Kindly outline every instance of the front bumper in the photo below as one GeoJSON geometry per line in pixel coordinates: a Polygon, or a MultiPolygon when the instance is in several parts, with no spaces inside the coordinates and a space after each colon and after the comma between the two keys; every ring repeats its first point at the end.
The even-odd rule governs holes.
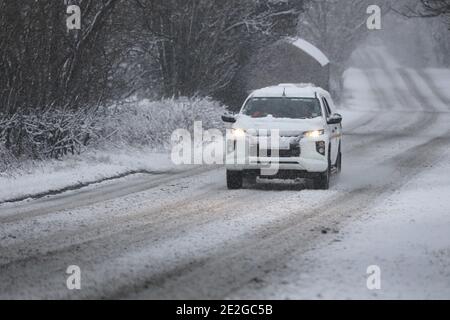
{"type": "Polygon", "coordinates": [[[299,157],[301,158],[256,158],[254,159],[250,158],[248,162],[244,163],[229,163],[227,160],[226,167],[229,170],[237,171],[246,170],[253,170],[270,169],[276,167],[280,170],[294,170],[320,173],[325,172],[328,168],[328,163],[326,160],[308,159],[299,157]]]}
{"type": "MultiPolygon", "coordinates": [[[[253,146],[247,145],[245,152],[237,150],[233,147],[227,147],[226,166],[227,170],[238,171],[250,170],[252,171],[265,169],[283,171],[299,171],[307,173],[322,173],[328,170],[328,147],[324,155],[323,155],[318,152],[316,143],[323,140],[327,146],[328,144],[328,137],[325,135],[317,138],[307,138],[300,140],[299,144],[300,148],[300,155],[295,157],[278,156],[278,157],[271,156],[269,157],[253,156],[249,151],[253,146]]],[[[227,141],[227,146],[231,144],[236,145],[235,141],[227,141]]]]}

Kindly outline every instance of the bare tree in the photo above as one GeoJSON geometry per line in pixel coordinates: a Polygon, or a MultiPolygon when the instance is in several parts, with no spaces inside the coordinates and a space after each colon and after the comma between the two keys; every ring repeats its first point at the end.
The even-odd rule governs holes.
{"type": "Polygon", "coordinates": [[[300,16],[300,22],[298,28],[298,35],[306,40],[311,42],[325,53],[331,61],[331,79],[330,88],[337,93],[340,92],[341,84],[341,76],[346,67],[346,63],[350,56],[362,39],[366,36],[369,31],[366,24],[368,16],[367,9],[370,5],[378,5],[382,10],[382,14],[386,14],[389,10],[390,6],[390,0],[316,0],[310,2],[306,8],[305,12],[300,16]]]}
{"type": "Polygon", "coordinates": [[[71,0],[0,0],[0,100],[0,143],[17,155],[27,154],[37,158],[42,151],[46,156],[55,157],[80,150],[79,146],[87,143],[93,132],[90,128],[92,109],[109,101],[119,100],[146,86],[155,91],[155,95],[166,97],[172,96],[215,95],[226,92],[245,60],[253,49],[280,36],[288,35],[295,27],[298,15],[303,6],[303,0],[71,0]],[[78,5],[82,13],[82,26],[80,30],[66,30],[66,9],[68,5],[78,5]],[[67,121],[72,117],[79,121],[67,121]]]}
{"type": "Polygon", "coordinates": [[[296,20],[302,6],[303,0],[283,1],[265,0],[261,1],[251,0],[159,0],[152,1],[136,0],[141,15],[142,27],[146,32],[141,34],[140,47],[146,49],[149,57],[153,57],[158,63],[163,92],[164,96],[192,95],[196,94],[207,95],[213,95],[227,88],[245,59],[245,51],[252,47],[256,46],[277,32],[286,29],[288,24],[296,20]]]}
{"type": "MultiPolygon", "coordinates": [[[[10,0],[0,0],[0,76],[0,117],[7,123],[14,123],[0,129],[2,142],[17,155],[24,153],[28,143],[38,145],[44,142],[35,140],[37,132],[29,128],[41,126],[33,121],[43,120],[38,115],[47,114],[54,115],[51,121],[58,123],[57,110],[66,111],[89,107],[98,103],[108,96],[108,90],[112,90],[110,79],[119,60],[114,53],[108,33],[112,25],[111,15],[115,6],[121,0],[104,0],[100,1],[82,0],[68,2],[48,0],[37,1],[29,0],[20,1],[10,0]],[[66,5],[70,3],[79,5],[83,13],[83,28],[79,31],[67,31],[66,26],[66,5]]],[[[69,141],[68,136],[75,131],[61,129],[60,134],[56,135],[47,130],[49,142],[57,136],[62,140],[53,141],[56,145],[62,141],[69,141]]],[[[66,152],[60,144],[61,153],[66,152]]],[[[54,156],[60,153],[56,152],[49,155],[54,156]]],[[[82,121],[72,124],[81,125],[82,121]]],[[[63,113],[58,113],[62,118],[63,113]]],[[[35,152],[29,151],[35,156],[35,152]]]]}
{"type": "Polygon", "coordinates": [[[448,53],[450,49],[450,39],[448,31],[450,30],[450,0],[416,0],[414,1],[404,1],[397,3],[393,7],[395,12],[396,12],[402,16],[409,18],[425,18],[430,20],[428,25],[431,30],[429,33],[429,37],[433,38],[434,44],[434,51],[441,65],[450,66],[450,57],[448,53]]]}
{"type": "Polygon", "coordinates": [[[419,0],[409,1],[400,1],[393,6],[395,12],[396,12],[403,16],[410,18],[432,18],[441,17],[445,19],[448,24],[450,24],[450,0],[419,0]]]}
{"type": "Polygon", "coordinates": [[[101,98],[103,92],[107,88],[106,84],[112,56],[108,51],[108,26],[111,13],[115,5],[121,0],[106,0],[98,1],[86,0],[70,1],[77,4],[82,8],[83,16],[83,28],[79,31],[67,31],[65,26],[66,14],[66,6],[63,1],[53,1],[49,0],[37,1],[27,0],[19,2],[12,0],[1,0],[0,5],[0,28],[0,71],[4,76],[0,81],[0,105],[3,112],[13,113],[20,108],[46,108],[53,105],[75,107],[96,101],[101,98]]]}

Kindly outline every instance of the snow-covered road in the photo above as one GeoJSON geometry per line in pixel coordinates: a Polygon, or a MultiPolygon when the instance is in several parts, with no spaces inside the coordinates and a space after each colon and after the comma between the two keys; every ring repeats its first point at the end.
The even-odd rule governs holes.
{"type": "Polygon", "coordinates": [[[0,204],[0,298],[152,298],[156,299],[175,298],[316,298],[427,297],[450,298],[450,197],[450,111],[449,70],[414,70],[387,63],[383,55],[375,51],[365,52],[379,68],[351,68],[345,75],[346,87],[344,117],[344,168],[342,174],[329,191],[306,190],[301,184],[263,184],[234,191],[226,190],[224,169],[205,167],[184,172],[155,175],[136,175],[45,198],[14,204],[0,204]],[[381,291],[373,292],[366,288],[366,267],[372,264],[380,265],[384,280],[381,291]],[[81,267],[81,290],[69,291],[66,286],[66,269],[70,264],[81,267]]]}

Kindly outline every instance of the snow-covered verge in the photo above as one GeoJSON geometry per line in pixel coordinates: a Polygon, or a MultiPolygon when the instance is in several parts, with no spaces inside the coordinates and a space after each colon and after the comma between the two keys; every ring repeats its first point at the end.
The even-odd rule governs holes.
{"type": "Polygon", "coordinates": [[[59,159],[31,160],[17,159],[0,143],[0,202],[66,188],[70,186],[79,185],[141,171],[166,171],[174,168],[169,156],[170,144],[170,138],[173,131],[180,128],[191,130],[195,121],[202,121],[204,129],[213,128],[222,128],[221,115],[224,111],[224,107],[219,103],[208,98],[185,99],[154,101],[145,100],[135,101],[131,100],[99,111],[96,117],[96,130],[97,134],[81,154],[69,155],[59,159]]]}
{"type": "Polygon", "coordinates": [[[330,235],[329,243],[289,261],[282,273],[276,273],[263,280],[270,285],[261,289],[240,292],[239,297],[284,299],[450,299],[449,281],[450,277],[450,225],[449,202],[450,187],[447,173],[450,169],[450,151],[447,151],[441,161],[428,170],[419,175],[389,196],[384,199],[358,220],[339,230],[339,234],[330,235]],[[368,266],[379,266],[381,289],[369,290],[367,286],[368,266]]]}
{"type": "Polygon", "coordinates": [[[158,172],[172,170],[173,166],[169,154],[162,152],[156,152],[150,148],[133,148],[121,149],[117,148],[110,150],[91,150],[79,155],[69,156],[61,160],[50,160],[22,163],[20,169],[12,172],[10,176],[0,176],[0,202],[21,200],[28,197],[35,197],[46,193],[50,194],[68,188],[79,187],[113,178],[118,178],[132,173],[158,172]]]}
{"type": "Polygon", "coordinates": [[[311,256],[337,261],[330,270],[323,269],[317,271],[324,275],[323,280],[329,283],[320,289],[316,286],[315,291],[324,297],[402,299],[450,299],[449,281],[450,277],[450,229],[449,200],[450,188],[448,177],[442,173],[450,171],[450,152],[448,152],[444,160],[409,183],[386,199],[371,211],[369,219],[360,221],[346,229],[341,243],[336,243],[311,256]],[[381,270],[381,290],[368,291],[365,285],[368,275],[364,273],[369,265],[378,265],[381,270]]]}

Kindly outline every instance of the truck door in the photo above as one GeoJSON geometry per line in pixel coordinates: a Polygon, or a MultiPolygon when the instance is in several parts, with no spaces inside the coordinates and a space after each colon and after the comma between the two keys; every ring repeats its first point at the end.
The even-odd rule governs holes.
{"type": "MultiPolygon", "coordinates": [[[[327,124],[330,136],[331,152],[330,157],[332,166],[336,163],[336,162],[338,154],[340,129],[338,124],[333,124],[329,125],[327,124]]],[[[327,119],[333,114],[329,104],[327,98],[323,97],[322,99],[324,106],[326,114],[326,119],[327,119]]]]}

